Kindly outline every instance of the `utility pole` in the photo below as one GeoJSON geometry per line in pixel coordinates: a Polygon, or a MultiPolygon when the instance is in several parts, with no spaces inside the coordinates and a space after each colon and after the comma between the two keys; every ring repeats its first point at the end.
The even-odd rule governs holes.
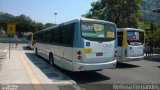
{"type": "Polygon", "coordinates": [[[54,13],[55,17],[55,25],[56,23],[56,17],[57,13],[54,13]]]}

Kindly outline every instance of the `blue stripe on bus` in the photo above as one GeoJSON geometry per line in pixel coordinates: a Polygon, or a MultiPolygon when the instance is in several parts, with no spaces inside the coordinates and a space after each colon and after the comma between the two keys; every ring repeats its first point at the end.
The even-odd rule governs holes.
{"type": "Polygon", "coordinates": [[[75,32],[74,36],[74,40],[73,47],[76,48],[83,48],[84,46],[84,41],[81,37],[80,23],[81,22],[76,22],[75,26],[75,30],[74,34],[75,32]]]}

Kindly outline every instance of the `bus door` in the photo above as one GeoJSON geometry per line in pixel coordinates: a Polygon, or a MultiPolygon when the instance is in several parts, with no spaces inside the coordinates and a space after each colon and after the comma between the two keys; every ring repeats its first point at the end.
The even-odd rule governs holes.
{"type": "Polygon", "coordinates": [[[123,52],[123,32],[122,31],[118,31],[117,34],[117,57],[118,61],[119,59],[123,59],[122,58],[123,54],[122,56],[123,52]]]}

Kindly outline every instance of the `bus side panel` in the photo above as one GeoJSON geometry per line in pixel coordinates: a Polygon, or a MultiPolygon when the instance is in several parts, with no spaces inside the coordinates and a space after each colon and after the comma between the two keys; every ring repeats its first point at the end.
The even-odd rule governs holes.
{"type": "Polygon", "coordinates": [[[127,55],[126,51],[128,46],[127,39],[127,34],[125,30],[124,32],[122,31],[120,32],[118,32],[118,41],[117,54],[117,60],[120,62],[128,61],[127,60],[126,54],[127,55]],[[120,36],[119,37],[119,35],[120,35],[120,36]],[[121,38],[121,39],[120,40],[120,38],[121,38]]]}
{"type": "Polygon", "coordinates": [[[117,57],[116,57],[118,61],[122,61],[122,47],[118,46],[117,49],[117,57]]]}
{"type": "Polygon", "coordinates": [[[73,48],[75,47],[79,47],[81,42],[79,37],[80,35],[79,36],[80,31],[79,26],[80,28],[79,22],[75,22],[73,38],[73,45],[71,46],[61,46],[55,45],[54,48],[54,54],[53,52],[55,60],[55,64],[60,67],[70,71],[73,71],[73,63],[75,62],[76,52],[74,52],[73,48]]]}
{"type": "Polygon", "coordinates": [[[45,44],[43,43],[37,43],[36,46],[38,51],[38,55],[39,55],[47,60],[48,60],[48,55],[49,57],[47,50],[46,52],[45,44]]]}
{"type": "Polygon", "coordinates": [[[127,48],[123,47],[122,48],[122,62],[124,62],[128,61],[127,56],[127,52],[126,54],[127,48]]]}
{"type": "Polygon", "coordinates": [[[127,49],[128,45],[127,38],[127,32],[125,30],[123,33],[123,39],[122,43],[123,41],[122,46],[122,61],[127,61],[127,49]]]}
{"type": "Polygon", "coordinates": [[[54,58],[54,64],[64,69],[72,71],[73,54],[73,49],[70,47],[59,46],[50,44],[37,43],[36,46],[38,50],[38,55],[39,55],[45,59],[49,61],[49,53],[52,53],[54,58]]]}
{"type": "Polygon", "coordinates": [[[125,33],[122,31],[117,31],[117,61],[121,62],[125,60],[125,50],[126,46],[125,48],[124,45],[127,46],[127,45],[126,42],[127,44],[126,38],[124,38],[126,34],[127,33],[125,33]]]}
{"type": "Polygon", "coordinates": [[[54,46],[55,50],[54,51],[54,56],[55,62],[54,63],[58,66],[67,70],[72,71],[73,57],[73,51],[72,47],[57,46],[54,46]]]}

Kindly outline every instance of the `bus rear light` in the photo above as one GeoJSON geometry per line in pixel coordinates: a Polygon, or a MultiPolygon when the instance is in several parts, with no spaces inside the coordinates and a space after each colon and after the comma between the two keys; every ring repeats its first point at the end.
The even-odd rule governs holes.
{"type": "Polygon", "coordinates": [[[77,59],[80,60],[81,60],[81,51],[77,51],[77,59]]]}
{"type": "Polygon", "coordinates": [[[81,51],[77,51],[77,55],[81,55],[81,51]]]}
{"type": "Polygon", "coordinates": [[[77,56],[77,59],[80,60],[81,58],[81,56],[77,56]]]}

